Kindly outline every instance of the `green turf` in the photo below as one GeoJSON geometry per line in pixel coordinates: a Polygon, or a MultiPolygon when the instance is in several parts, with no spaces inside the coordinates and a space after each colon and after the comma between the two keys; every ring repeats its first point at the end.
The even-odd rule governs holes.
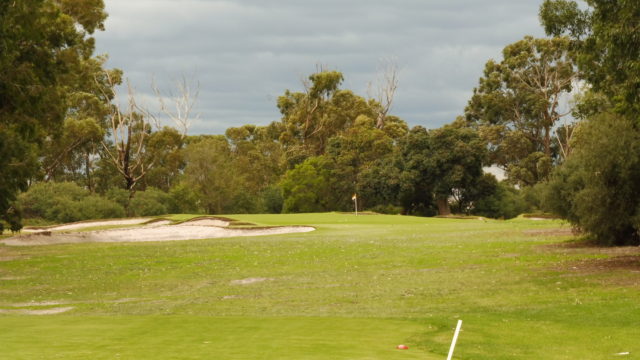
{"type": "MultiPolygon", "coordinates": [[[[0,310],[0,358],[15,359],[445,359],[457,318],[464,321],[455,359],[609,359],[619,352],[631,352],[626,358],[636,358],[640,352],[640,264],[636,248],[608,250],[554,245],[572,240],[571,236],[551,230],[565,225],[559,221],[516,219],[508,221],[442,219],[375,215],[357,216],[346,214],[301,214],[293,215],[229,215],[235,219],[260,225],[312,225],[318,229],[309,233],[259,237],[150,243],[78,244],[32,247],[0,247],[0,310]],[[17,310],[38,310],[72,305],[75,309],[64,314],[39,316],[11,314],[17,310]],[[242,285],[232,281],[260,277],[258,282],[242,285]],[[410,350],[394,350],[399,343],[409,344],[410,350]],[[61,305],[37,304],[48,300],[61,305]]],[[[171,215],[171,220],[184,221],[193,215],[171,215]]]]}

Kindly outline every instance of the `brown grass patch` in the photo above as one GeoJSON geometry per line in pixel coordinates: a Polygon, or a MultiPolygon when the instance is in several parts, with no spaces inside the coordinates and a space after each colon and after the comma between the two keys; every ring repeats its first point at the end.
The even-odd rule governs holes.
{"type": "Polygon", "coordinates": [[[564,261],[552,266],[553,270],[566,272],[568,276],[596,276],[596,281],[606,284],[624,286],[640,286],[640,247],[636,246],[616,247],[606,247],[598,246],[586,241],[571,241],[541,246],[538,248],[545,252],[568,255],[577,255],[592,256],[588,258],[564,261]]]}
{"type": "Polygon", "coordinates": [[[578,231],[572,228],[564,227],[560,228],[538,229],[527,230],[523,230],[523,234],[533,236],[564,236],[579,235],[578,231]]]}

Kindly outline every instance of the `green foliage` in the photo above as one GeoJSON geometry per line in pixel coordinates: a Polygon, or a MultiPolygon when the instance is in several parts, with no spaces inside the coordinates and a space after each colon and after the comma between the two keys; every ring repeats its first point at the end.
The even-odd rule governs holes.
{"type": "Polygon", "coordinates": [[[233,204],[233,200],[243,189],[245,178],[250,176],[250,173],[241,173],[234,165],[234,156],[230,145],[223,136],[207,136],[190,143],[185,150],[186,167],[184,173],[184,182],[194,190],[200,198],[200,204],[208,214],[218,214],[225,213],[233,204]]]}
{"type": "Polygon", "coordinates": [[[616,111],[631,116],[640,115],[640,40],[637,35],[637,26],[640,16],[637,2],[630,1],[587,0],[588,10],[581,10],[575,1],[559,0],[546,0],[541,8],[540,17],[547,33],[555,35],[568,34],[574,38],[577,61],[583,77],[593,86],[593,91],[607,96],[616,111]]]}
{"type": "Polygon", "coordinates": [[[273,214],[277,214],[282,213],[284,202],[282,191],[279,186],[271,186],[264,190],[262,194],[263,204],[263,208],[264,212],[273,214]]]}
{"type": "Polygon", "coordinates": [[[87,74],[82,68],[91,58],[95,41],[87,35],[100,28],[106,16],[103,1],[96,0],[79,3],[75,1],[32,0],[0,1],[0,110],[0,206],[0,214],[5,214],[19,190],[26,190],[27,180],[35,176],[38,169],[35,159],[43,138],[61,126],[64,117],[78,105],[70,103],[72,96],[79,88],[78,82],[87,74]]]}
{"type": "Polygon", "coordinates": [[[640,244],[640,224],[638,220],[640,208],[640,133],[633,121],[606,113],[592,119],[581,126],[575,152],[562,167],[556,171],[549,185],[545,205],[551,210],[567,219],[572,223],[593,235],[598,242],[604,245],[640,244]]]}
{"type": "Polygon", "coordinates": [[[283,213],[300,212],[319,212],[331,210],[331,199],[332,197],[330,163],[325,157],[313,157],[306,160],[285,174],[280,184],[284,201],[283,202],[283,213]]]}
{"type": "Polygon", "coordinates": [[[154,187],[166,191],[172,188],[185,166],[183,150],[184,144],[184,138],[176,129],[166,126],[158,131],[151,133],[146,140],[146,150],[145,155],[151,160],[153,160],[153,166],[144,177],[144,185],[154,187]]]}
{"type": "Polygon", "coordinates": [[[508,219],[513,218],[527,211],[528,207],[520,191],[505,182],[498,182],[493,175],[485,174],[480,180],[476,186],[476,194],[474,194],[476,199],[470,212],[473,214],[491,218],[495,218],[508,219]]]}
{"type": "Polygon", "coordinates": [[[151,216],[168,214],[172,204],[172,199],[171,195],[153,187],[149,187],[144,191],[137,191],[128,208],[132,216],[151,216]]]}
{"type": "Polygon", "coordinates": [[[77,221],[88,219],[119,218],[125,215],[124,208],[115,201],[95,195],[73,183],[67,182],[55,183],[51,182],[34,184],[27,192],[20,195],[18,201],[25,217],[32,218],[41,218],[46,220],[60,223],[77,221]]]}
{"type": "Polygon", "coordinates": [[[401,214],[403,211],[402,207],[389,204],[387,205],[377,205],[369,209],[372,211],[376,213],[384,214],[397,215],[401,214]]]}
{"type": "Polygon", "coordinates": [[[181,182],[171,188],[169,192],[171,199],[171,205],[169,209],[169,213],[184,213],[193,214],[201,212],[199,205],[199,197],[196,191],[186,183],[181,182]]]}
{"type": "Polygon", "coordinates": [[[304,92],[292,92],[287,90],[284,95],[279,97],[277,104],[282,116],[282,126],[284,131],[280,134],[279,139],[286,151],[286,157],[290,168],[311,156],[323,155],[329,140],[351,126],[359,115],[364,115],[374,119],[374,112],[365,99],[348,90],[341,90],[339,87],[343,80],[343,75],[336,71],[322,70],[309,76],[308,81],[303,84],[305,88],[304,92]]]}
{"type": "MultiPolygon", "coordinates": [[[[491,162],[505,169],[511,182],[524,186],[532,185],[548,178],[553,163],[565,155],[555,146],[554,129],[557,123],[562,117],[567,115],[560,110],[560,99],[572,91],[573,81],[577,76],[574,63],[570,55],[572,41],[568,38],[536,39],[529,36],[505,47],[503,51],[503,59],[500,63],[493,60],[488,61],[478,87],[474,89],[474,94],[465,110],[466,120],[476,127],[489,146],[491,162]]],[[[568,149],[570,134],[555,137],[561,140],[561,148],[568,149]]]]}
{"type": "MultiPolygon", "coordinates": [[[[455,195],[461,211],[472,200],[471,189],[483,175],[482,167],[486,157],[485,144],[476,131],[464,125],[463,119],[459,119],[453,123],[432,131],[430,137],[431,151],[428,162],[436,199],[442,199],[445,203],[450,196],[455,195]]],[[[447,215],[442,212],[448,212],[448,209],[442,209],[439,203],[439,210],[441,215],[447,215]]]]}

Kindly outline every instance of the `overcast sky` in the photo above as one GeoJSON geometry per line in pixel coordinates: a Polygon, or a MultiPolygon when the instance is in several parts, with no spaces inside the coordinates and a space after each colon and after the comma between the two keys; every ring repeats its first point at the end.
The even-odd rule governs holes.
{"type": "Polygon", "coordinates": [[[341,71],[345,78],[343,86],[365,97],[368,83],[375,79],[380,59],[394,58],[400,67],[398,91],[392,112],[410,124],[434,128],[452,121],[462,113],[488,58],[499,59],[502,47],[527,35],[544,36],[537,15],[541,0],[402,0],[393,1],[369,0],[331,0],[317,1],[295,0],[105,0],[108,17],[105,31],[97,34],[97,54],[109,53],[108,66],[122,69],[143,98],[150,94],[152,77],[167,91],[169,83],[184,74],[200,82],[200,94],[196,107],[201,119],[191,124],[190,134],[222,134],[227,127],[249,124],[264,125],[280,118],[275,99],[287,89],[301,91],[300,80],[315,71],[317,64],[341,71]]]}

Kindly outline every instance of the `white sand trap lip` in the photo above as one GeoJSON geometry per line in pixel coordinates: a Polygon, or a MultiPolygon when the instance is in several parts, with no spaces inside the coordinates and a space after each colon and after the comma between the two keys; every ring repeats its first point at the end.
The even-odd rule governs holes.
{"type": "Polygon", "coordinates": [[[225,227],[229,226],[230,222],[218,219],[212,218],[204,218],[202,219],[197,219],[185,222],[178,224],[178,226],[212,226],[225,227]]]}
{"type": "Polygon", "coordinates": [[[186,226],[180,225],[165,225],[153,227],[141,227],[121,229],[116,229],[71,233],[62,233],[32,234],[3,239],[0,243],[16,246],[46,245],[68,243],[105,242],[138,242],[184,240],[255,236],[311,232],[316,228],[305,226],[295,226],[264,228],[255,228],[235,229],[212,226],[192,225],[186,226]]]}

